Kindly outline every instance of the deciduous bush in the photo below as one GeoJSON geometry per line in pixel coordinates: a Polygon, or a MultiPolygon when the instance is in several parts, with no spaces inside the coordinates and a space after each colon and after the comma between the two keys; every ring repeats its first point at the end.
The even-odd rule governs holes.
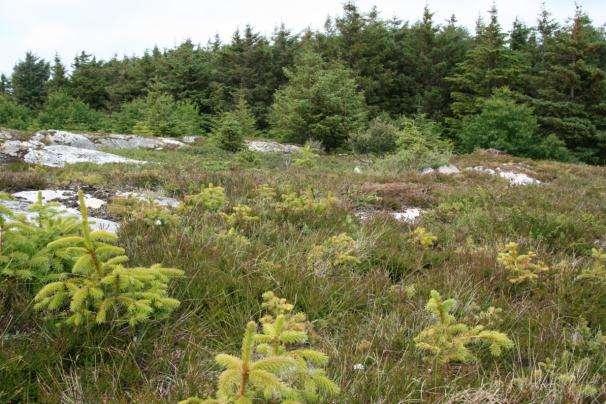
{"type": "Polygon", "coordinates": [[[385,117],[377,117],[370,122],[369,126],[366,130],[362,130],[355,132],[350,135],[349,143],[354,151],[358,153],[371,153],[379,155],[395,151],[397,147],[397,141],[399,134],[399,129],[391,120],[385,117]]]}
{"type": "Polygon", "coordinates": [[[6,95],[0,93],[0,126],[15,129],[25,130],[31,124],[32,118],[31,113],[27,107],[18,104],[6,95]]]}
{"type": "Polygon", "coordinates": [[[562,160],[569,160],[570,156],[562,141],[553,135],[543,139],[538,133],[538,123],[531,107],[516,102],[511,91],[505,88],[495,90],[493,96],[483,101],[480,113],[466,118],[463,122],[459,135],[460,145],[463,150],[469,152],[479,148],[495,148],[515,155],[538,158],[554,158],[562,160]]]}
{"type": "Polygon", "coordinates": [[[83,102],[71,96],[64,92],[59,91],[49,95],[45,104],[37,118],[39,126],[45,128],[91,131],[101,131],[107,129],[109,124],[107,118],[103,113],[94,110],[83,102]]]}
{"type": "Polygon", "coordinates": [[[399,172],[408,169],[414,168],[419,169],[429,167],[434,167],[447,164],[452,153],[452,146],[450,142],[441,137],[441,130],[438,124],[422,116],[417,116],[413,118],[404,117],[400,118],[398,122],[399,131],[396,143],[398,149],[394,154],[390,155],[379,161],[379,167],[388,172],[399,172]]]}

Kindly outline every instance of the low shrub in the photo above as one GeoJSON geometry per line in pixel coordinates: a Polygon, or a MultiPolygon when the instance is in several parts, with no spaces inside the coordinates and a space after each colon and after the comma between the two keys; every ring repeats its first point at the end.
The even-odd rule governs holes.
{"type": "Polygon", "coordinates": [[[452,154],[452,144],[441,137],[441,130],[438,124],[422,116],[417,116],[413,118],[403,117],[398,121],[399,131],[398,137],[396,142],[397,146],[397,151],[381,160],[378,163],[379,168],[387,172],[396,173],[408,169],[419,169],[429,167],[436,167],[442,165],[447,164],[452,154]]]}
{"type": "Polygon", "coordinates": [[[352,149],[358,153],[371,153],[381,155],[395,151],[397,147],[397,140],[399,135],[399,131],[397,126],[387,118],[383,117],[377,117],[370,122],[369,126],[366,130],[354,132],[350,135],[349,142],[352,149]]]}
{"type": "Polygon", "coordinates": [[[103,113],[90,108],[87,104],[82,101],[72,97],[64,92],[56,92],[49,95],[45,105],[38,115],[37,119],[39,127],[48,128],[89,131],[102,131],[108,129],[109,125],[108,119],[103,113]]]}
{"type": "Polygon", "coordinates": [[[6,95],[0,93],[0,126],[15,129],[23,130],[28,128],[32,122],[32,115],[28,108],[17,103],[6,95]]]}

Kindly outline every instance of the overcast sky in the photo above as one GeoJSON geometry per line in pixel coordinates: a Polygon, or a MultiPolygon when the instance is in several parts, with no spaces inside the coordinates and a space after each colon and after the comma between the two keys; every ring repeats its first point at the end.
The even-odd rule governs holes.
{"type": "MultiPolygon", "coordinates": [[[[127,55],[140,55],[143,51],[157,45],[161,48],[171,47],[190,37],[196,43],[205,43],[217,33],[227,41],[235,29],[249,23],[263,33],[270,34],[281,22],[297,33],[307,27],[321,28],[327,16],[339,16],[344,0],[306,0],[300,1],[278,0],[213,0],[0,0],[0,72],[10,73],[14,65],[29,50],[49,61],[57,52],[69,66],[76,54],[83,50],[102,58],[127,55]]],[[[454,13],[462,24],[472,29],[479,13],[485,15],[493,0],[357,0],[357,4],[364,11],[376,5],[384,18],[396,17],[402,20],[417,21],[426,2],[435,13],[435,21],[442,22],[454,13]]],[[[501,24],[508,30],[516,16],[530,24],[534,24],[542,0],[496,0],[501,24]]],[[[579,2],[598,26],[606,23],[606,0],[580,0],[579,2]]],[[[574,14],[574,0],[546,0],[546,5],[556,19],[564,21],[574,14]]]]}

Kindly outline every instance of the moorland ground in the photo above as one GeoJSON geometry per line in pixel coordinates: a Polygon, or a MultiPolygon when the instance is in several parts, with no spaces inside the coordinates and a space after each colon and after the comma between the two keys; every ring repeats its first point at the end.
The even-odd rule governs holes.
{"type": "Polygon", "coordinates": [[[122,221],[118,240],[135,266],[159,263],[185,271],[185,275],[172,282],[170,294],[182,302],[167,320],[154,320],[134,327],[102,325],[84,329],[59,328],[32,307],[33,286],[0,277],[0,402],[174,402],[193,395],[212,396],[220,369],[212,360],[218,352],[237,353],[247,321],[261,317],[261,294],[272,290],[306,313],[311,325],[310,338],[313,346],[329,355],[328,374],[342,389],[332,402],[565,402],[604,399],[606,352],[600,330],[606,326],[606,292],[603,281],[579,278],[581,272],[592,265],[591,250],[606,244],[606,168],[541,161],[481,153],[454,157],[452,162],[462,170],[458,175],[422,174],[415,169],[392,175],[375,169],[371,159],[345,155],[322,155],[306,166],[294,165],[292,155],[250,152],[228,153],[204,143],[173,151],[115,150],[117,154],[151,162],[144,165],[71,165],[58,169],[13,163],[0,167],[0,191],[10,192],[28,189],[67,188],[112,194],[122,190],[155,189],[181,200],[211,183],[224,187],[229,203],[225,211],[238,204],[248,205],[260,220],[238,226],[238,231],[248,242],[227,244],[217,237],[229,228],[220,215],[199,209],[167,211],[163,222],[146,220],[144,204],[126,207],[118,200],[109,204],[109,216],[122,221]],[[507,334],[515,346],[495,358],[479,347],[476,362],[440,364],[415,347],[414,337],[435,320],[425,308],[431,289],[458,300],[453,315],[469,324],[482,324],[489,306],[503,310],[488,319],[491,327],[507,334]],[[532,250],[550,269],[533,282],[510,283],[508,272],[496,259],[505,244],[515,241],[523,251],[532,250]],[[357,262],[319,273],[310,262],[310,250],[342,232],[356,240],[357,262]],[[339,202],[322,212],[277,210],[258,198],[257,189],[267,183],[278,194],[311,192],[316,199],[333,195],[339,202]],[[502,178],[464,169],[478,165],[522,171],[542,181],[539,185],[513,186],[502,178]],[[424,211],[416,223],[401,222],[384,212],[361,221],[355,212],[400,211],[410,206],[424,211]],[[421,226],[438,238],[427,249],[415,242],[412,231],[421,226]]]}

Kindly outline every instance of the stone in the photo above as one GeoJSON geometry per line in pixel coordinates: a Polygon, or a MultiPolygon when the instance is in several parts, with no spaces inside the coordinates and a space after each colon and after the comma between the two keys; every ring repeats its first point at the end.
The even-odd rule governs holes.
{"type": "Polygon", "coordinates": [[[421,174],[427,174],[436,173],[446,175],[451,175],[460,173],[460,170],[455,166],[451,164],[447,165],[444,165],[437,168],[426,168],[421,171],[421,174]]]}
{"type": "Polygon", "coordinates": [[[184,143],[175,139],[160,137],[146,137],[131,135],[112,134],[102,137],[95,138],[95,143],[100,147],[120,149],[175,149],[186,146],[184,143]]]}
{"type": "Polygon", "coordinates": [[[144,164],[144,161],[131,159],[100,151],[80,148],[71,146],[59,145],[52,145],[39,148],[30,148],[27,153],[23,156],[23,161],[33,164],[38,164],[50,167],[62,167],[67,164],[82,163],[91,163],[100,165],[104,164],[113,163],[144,164]]]}
{"type": "Polygon", "coordinates": [[[40,131],[34,134],[30,139],[30,141],[38,141],[48,145],[56,144],[93,150],[97,150],[95,145],[85,134],[74,133],[58,130],[50,130],[46,131],[40,131]]]}
{"type": "Polygon", "coordinates": [[[365,221],[369,219],[373,216],[382,214],[386,214],[394,218],[395,220],[411,224],[417,221],[417,219],[421,216],[423,211],[419,208],[411,207],[413,208],[406,208],[405,210],[397,212],[379,211],[381,210],[369,211],[362,211],[356,212],[356,216],[362,221],[365,221]]]}
{"type": "Polygon", "coordinates": [[[44,202],[47,203],[51,201],[62,200],[66,200],[71,199],[76,197],[76,192],[69,190],[58,190],[47,189],[43,190],[38,190],[24,191],[16,192],[12,194],[13,197],[31,203],[37,202],[39,192],[40,193],[44,202]]]}
{"type": "Polygon", "coordinates": [[[183,136],[180,141],[186,144],[192,144],[196,143],[200,136],[183,136]]]}
{"type": "Polygon", "coordinates": [[[119,192],[115,195],[118,197],[127,198],[133,198],[137,199],[141,201],[149,201],[158,205],[172,208],[176,208],[180,206],[181,202],[176,199],[159,195],[157,193],[149,191],[128,191],[124,192],[119,192]]]}
{"type": "Polygon", "coordinates": [[[302,148],[299,146],[288,144],[284,144],[273,141],[251,140],[245,142],[249,150],[254,151],[266,153],[277,153],[290,154],[298,151],[302,148]]]}
{"type": "Polygon", "coordinates": [[[496,169],[487,168],[482,166],[468,167],[467,170],[479,172],[484,173],[490,175],[497,175],[502,178],[508,180],[511,185],[528,185],[541,184],[541,181],[531,177],[528,175],[523,173],[519,173],[502,169],[497,167],[496,169]]]}
{"type": "Polygon", "coordinates": [[[422,210],[418,208],[408,208],[401,212],[390,212],[390,214],[395,220],[404,222],[408,223],[412,223],[416,221],[422,214],[422,210]]]}
{"type": "MultiPolygon", "coordinates": [[[[37,213],[29,211],[29,207],[33,204],[25,198],[21,200],[0,200],[0,205],[5,206],[18,215],[23,215],[30,221],[37,219],[37,213]]],[[[110,220],[94,217],[89,217],[89,222],[92,230],[104,230],[109,232],[116,233],[119,228],[119,224],[110,220]]],[[[71,216],[81,218],[79,210],[74,208],[70,208],[55,201],[57,209],[60,213],[66,216],[71,216]]],[[[31,199],[31,194],[24,194],[30,199],[31,199]]],[[[49,192],[46,196],[52,196],[49,192]]],[[[37,191],[27,191],[30,192],[36,192],[37,195],[37,191]]]]}

